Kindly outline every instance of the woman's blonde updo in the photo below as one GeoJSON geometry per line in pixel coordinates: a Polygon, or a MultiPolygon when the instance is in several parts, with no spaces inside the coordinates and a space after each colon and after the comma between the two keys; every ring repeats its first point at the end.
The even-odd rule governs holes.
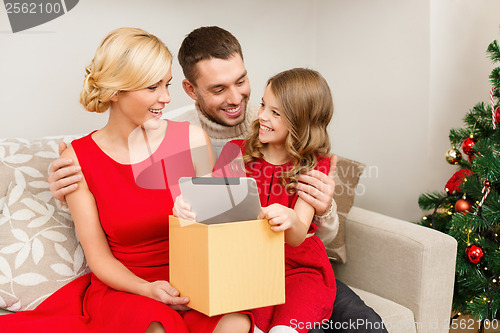
{"type": "Polygon", "coordinates": [[[102,113],[109,109],[112,97],[120,91],[131,91],[145,88],[161,80],[166,74],[172,64],[172,55],[162,41],[155,36],[137,28],[119,28],[108,34],[97,49],[95,56],[90,65],[86,67],[86,75],[80,97],[80,102],[88,111],[102,113]]]}

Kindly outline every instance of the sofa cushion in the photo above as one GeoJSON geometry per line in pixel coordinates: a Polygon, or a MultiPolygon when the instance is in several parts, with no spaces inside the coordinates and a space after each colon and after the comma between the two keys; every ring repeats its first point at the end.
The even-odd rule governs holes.
{"type": "Polygon", "coordinates": [[[0,315],[10,314],[13,313],[13,312],[3,309],[0,308],[0,315]]]}
{"type": "Polygon", "coordinates": [[[45,201],[49,201],[51,197],[47,182],[49,165],[55,159],[59,157],[58,150],[58,143],[66,138],[66,142],[71,138],[61,137],[60,138],[31,140],[16,138],[18,139],[0,139],[0,199],[7,193],[7,187],[13,179],[19,185],[24,187],[37,196],[45,201]]]}
{"type": "MultiPolygon", "coordinates": [[[[11,168],[4,164],[0,163],[0,211],[2,210],[5,202],[8,188],[11,179],[14,179],[14,169],[11,168]]],[[[1,149],[0,152],[0,159],[1,157],[1,149]]],[[[0,149],[3,148],[0,145],[0,149]]]]}
{"type": "MultiPolygon", "coordinates": [[[[12,139],[0,141],[0,292],[0,308],[16,311],[33,308],[55,291],[78,276],[87,272],[86,264],[82,250],[76,237],[73,223],[69,214],[58,210],[48,188],[48,167],[53,160],[58,157],[57,145],[63,138],[34,140],[12,139]]],[[[67,143],[72,139],[66,138],[67,143]]]]}
{"type": "Polygon", "coordinates": [[[42,201],[28,191],[24,191],[18,185],[13,183],[9,190],[0,221],[0,307],[13,311],[26,310],[32,309],[56,290],[76,277],[86,273],[86,268],[83,251],[76,237],[73,223],[69,215],[63,212],[56,212],[55,207],[42,201]]]}
{"type": "Polygon", "coordinates": [[[326,250],[329,258],[336,262],[342,263],[346,263],[345,232],[345,225],[346,217],[350,210],[353,204],[359,179],[365,167],[362,163],[339,156],[338,155],[336,171],[334,179],[335,180],[334,199],[337,205],[337,209],[339,220],[339,228],[336,237],[331,241],[325,244],[326,250]]]}
{"type": "MultiPolygon", "coordinates": [[[[388,333],[415,333],[418,323],[415,323],[414,315],[411,310],[401,305],[389,300],[368,292],[355,288],[351,288],[365,303],[366,305],[370,307],[379,315],[386,326],[388,333]]],[[[360,324],[363,325],[363,324],[360,320],[360,324]]]]}

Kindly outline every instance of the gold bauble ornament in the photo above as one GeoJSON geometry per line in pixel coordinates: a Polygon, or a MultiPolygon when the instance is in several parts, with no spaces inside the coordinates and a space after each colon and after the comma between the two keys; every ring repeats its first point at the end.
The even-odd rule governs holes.
{"type": "Polygon", "coordinates": [[[461,160],[462,159],[462,155],[458,149],[454,148],[450,148],[445,154],[446,161],[450,164],[454,165],[458,164],[461,160]]]}

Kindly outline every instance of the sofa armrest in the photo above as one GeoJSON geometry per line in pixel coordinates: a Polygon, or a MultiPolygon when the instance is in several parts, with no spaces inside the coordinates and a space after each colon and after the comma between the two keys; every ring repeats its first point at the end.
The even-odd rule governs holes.
{"type": "Polygon", "coordinates": [[[454,283],[457,243],[453,237],[435,230],[412,223],[393,218],[356,207],[352,207],[345,224],[347,261],[345,264],[338,264],[334,266],[336,277],[343,282],[353,287],[367,291],[405,306],[413,312],[417,332],[447,332],[451,311],[454,283]]]}

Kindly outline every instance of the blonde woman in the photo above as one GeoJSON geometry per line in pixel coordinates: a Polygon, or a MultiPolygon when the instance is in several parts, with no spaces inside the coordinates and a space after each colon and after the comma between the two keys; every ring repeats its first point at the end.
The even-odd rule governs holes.
{"type": "Polygon", "coordinates": [[[157,37],[139,29],[121,27],[107,35],[98,48],[94,58],[86,70],[86,76],[80,98],[81,103],[89,112],[106,112],[109,108],[109,119],[104,127],[72,143],[71,147],[63,152],[62,158],[73,160],[76,167],[81,168],[83,176],[76,191],[66,196],[76,230],[92,272],[75,280],[59,290],[33,311],[0,317],[1,331],[12,332],[82,332],[250,332],[252,326],[251,315],[239,313],[210,318],[187,307],[188,297],[180,297],[179,291],[169,284],[169,253],[168,217],[171,213],[173,204],[172,195],[178,195],[175,185],[180,176],[200,176],[210,174],[213,162],[209,139],[201,128],[184,123],[161,120],[162,110],[170,101],[168,88],[172,77],[171,68],[172,56],[168,49],[157,37]]]}

